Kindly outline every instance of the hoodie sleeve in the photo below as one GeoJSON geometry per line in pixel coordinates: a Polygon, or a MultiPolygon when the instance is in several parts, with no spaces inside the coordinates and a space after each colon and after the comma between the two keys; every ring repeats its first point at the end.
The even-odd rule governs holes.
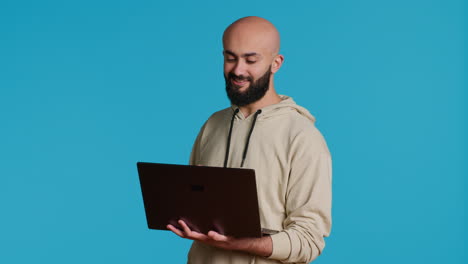
{"type": "Polygon", "coordinates": [[[286,263],[308,263],[315,259],[322,251],[325,245],[324,238],[329,235],[331,228],[331,158],[325,143],[317,129],[317,134],[303,133],[299,134],[292,142],[290,152],[291,164],[286,196],[286,218],[283,222],[284,230],[276,234],[271,236],[273,244],[273,250],[270,259],[274,259],[286,263]]]}

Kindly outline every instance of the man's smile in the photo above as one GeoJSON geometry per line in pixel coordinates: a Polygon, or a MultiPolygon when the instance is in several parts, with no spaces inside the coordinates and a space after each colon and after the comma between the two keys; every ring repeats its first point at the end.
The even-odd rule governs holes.
{"type": "Polygon", "coordinates": [[[233,78],[232,80],[231,78],[231,82],[236,86],[242,87],[248,83],[250,81],[243,79],[245,80],[237,80],[233,78]]]}

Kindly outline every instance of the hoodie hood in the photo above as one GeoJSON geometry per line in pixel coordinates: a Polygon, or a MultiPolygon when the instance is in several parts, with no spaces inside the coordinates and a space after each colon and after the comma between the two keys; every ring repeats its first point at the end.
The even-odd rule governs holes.
{"type": "MultiPolygon", "coordinates": [[[[243,152],[241,164],[240,166],[243,167],[246,158],[250,140],[253,131],[255,126],[256,122],[260,122],[275,117],[296,112],[310,120],[314,125],[315,119],[308,110],[296,104],[291,97],[280,95],[282,101],[276,104],[270,105],[258,110],[254,113],[249,116],[253,118],[252,124],[246,140],[245,147],[243,152]]],[[[232,105],[231,108],[233,112],[230,124],[229,132],[227,138],[227,143],[225,156],[224,163],[224,167],[227,167],[228,162],[229,158],[231,138],[232,133],[234,124],[234,121],[236,118],[242,120],[246,119],[240,110],[238,106],[232,105]]]]}
{"type": "MultiPolygon", "coordinates": [[[[257,122],[281,115],[287,114],[291,112],[296,112],[309,119],[313,124],[316,121],[315,117],[306,109],[296,104],[294,100],[291,97],[283,95],[279,95],[282,101],[276,104],[270,105],[265,107],[261,109],[261,114],[258,115],[257,122]]],[[[246,119],[242,113],[239,110],[236,117],[240,119],[246,119]]],[[[233,105],[231,107],[233,111],[234,111],[240,107],[233,105]]]]}

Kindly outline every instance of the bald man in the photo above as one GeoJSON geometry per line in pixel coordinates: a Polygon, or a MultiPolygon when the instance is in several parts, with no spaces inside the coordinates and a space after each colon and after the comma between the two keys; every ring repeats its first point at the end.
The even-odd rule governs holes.
{"type": "Polygon", "coordinates": [[[193,231],[180,219],[181,230],[169,224],[169,229],[179,236],[194,241],[188,256],[188,263],[200,264],[215,263],[309,263],[321,253],[324,247],[324,237],[328,236],[331,228],[331,157],[324,139],[314,124],[315,118],[304,108],[297,105],[290,97],[277,94],[274,85],[274,76],[283,64],[284,57],[279,54],[280,42],[279,33],[269,21],[258,17],[245,17],[234,22],[225,31],[223,37],[224,73],[227,95],[231,102],[231,106],[212,115],[202,127],[193,147],[190,160],[191,165],[238,167],[255,169],[256,175],[261,227],[278,232],[258,238],[237,238],[225,236],[214,231],[204,234],[193,231]]]}

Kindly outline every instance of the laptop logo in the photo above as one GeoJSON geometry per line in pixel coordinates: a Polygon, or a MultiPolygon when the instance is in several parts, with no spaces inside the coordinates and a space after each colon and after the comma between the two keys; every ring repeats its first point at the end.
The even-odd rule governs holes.
{"type": "Polygon", "coordinates": [[[202,185],[198,185],[192,184],[190,185],[191,191],[198,192],[203,192],[205,189],[206,188],[202,185]]]}

